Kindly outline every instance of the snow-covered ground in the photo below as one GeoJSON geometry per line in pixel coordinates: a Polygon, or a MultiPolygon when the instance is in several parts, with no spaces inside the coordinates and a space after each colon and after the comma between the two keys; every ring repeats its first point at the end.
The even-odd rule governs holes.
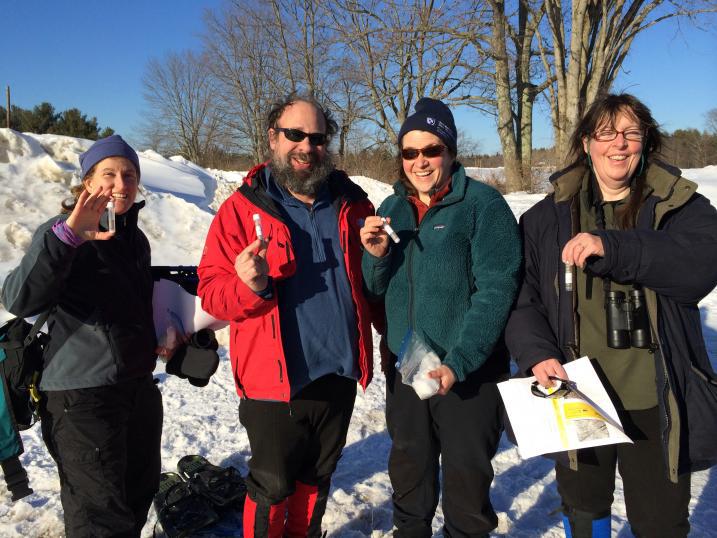
{"type": "MultiPolygon", "coordinates": [[[[67,196],[69,185],[78,180],[78,156],[91,142],[62,136],[19,134],[4,128],[0,130],[0,284],[22,256],[36,227],[58,212],[60,201],[67,196]]],[[[216,205],[242,182],[242,172],[207,171],[181,158],[166,159],[152,151],[141,152],[142,182],[147,205],[141,213],[140,224],[151,242],[154,265],[178,264],[189,265],[198,263],[204,239],[216,205]]],[[[331,537],[389,536],[391,529],[391,488],[386,467],[390,442],[385,429],[384,410],[385,382],[377,367],[372,385],[358,396],[344,454],[335,473],[324,525],[331,537]]],[[[173,470],[179,457],[193,453],[203,454],[215,464],[234,465],[245,473],[249,450],[248,440],[238,421],[238,401],[230,371],[226,347],[222,347],[220,368],[207,387],[198,388],[176,377],[166,375],[160,362],[155,373],[164,397],[165,415],[162,450],[164,470],[173,470]]],[[[563,537],[558,507],[560,503],[551,462],[540,457],[521,461],[516,449],[504,439],[494,462],[496,474],[491,495],[500,520],[495,536],[526,537],[563,537]]],[[[23,434],[26,450],[22,458],[36,493],[12,504],[3,482],[0,486],[0,537],[55,537],[64,536],[57,471],[43,444],[38,426],[23,434]]],[[[717,469],[693,474],[691,511],[692,535],[698,537],[717,536],[717,469]]],[[[717,364],[717,292],[712,292],[700,305],[706,342],[713,364],[717,364]]],[[[700,188],[717,206],[717,165],[685,172],[685,176],[699,182],[700,188]]],[[[612,519],[613,535],[624,538],[632,536],[627,524],[621,484],[618,479],[612,519]]],[[[364,177],[354,177],[377,206],[389,193],[390,186],[364,177]]],[[[505,196],[517,217],[544,195],[516,193],[505,196]]],[[[500,177],[502,169],[475,170],[476,177],[500,177]]],[[[142,536],[151,536],[156,517],[153,510],[142,536]]],[[[437,532],[443,523],[440,508],[433,524],[437,532]]],[[[11,316],[0,308],[0,322],[11,316]]],[[[220,333],[220,342],[227,344],[227,335],[220,333]]]]}

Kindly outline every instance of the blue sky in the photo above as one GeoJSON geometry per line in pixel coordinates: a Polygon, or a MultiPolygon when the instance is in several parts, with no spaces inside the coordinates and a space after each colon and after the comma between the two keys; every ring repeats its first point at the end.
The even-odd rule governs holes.
{"type": "MultiPolygon", "coordinates": [[[[4,107],[6,85],[11,85],[12,103],[26,109],[47,100],[59,111],[75,106],[89,116],[96,116],[101,127],[110,126],[132,141],[137,141],[133,135],[146,109],[142,94],[142,76],[149,58],[160,58],[168,52],[200,47],[204,9],[222,6],[222,0],[126,0],[122,3],[93,0],[0,0],[3,25],[3,46],[0,52],[0,85],[4,107]]],[[[680,28],[672,22],[658,25],[644,33],[636,40],[613,90],[633,92],[650,106],[654,115],[667,131],[689,127],[704,129],[704,113],[717,106],[717,17],[712,17],[713,28],[707,33],[683,23],[680,28]]],[[[500,149],[493,118],[474,111],[457,111],[456,118],[458,128],[479,142],[481,152],[494,152],[500,149]]],[[[545,107],[538,106],[534,146],[550,146],[552,136],[545,107]]]]}

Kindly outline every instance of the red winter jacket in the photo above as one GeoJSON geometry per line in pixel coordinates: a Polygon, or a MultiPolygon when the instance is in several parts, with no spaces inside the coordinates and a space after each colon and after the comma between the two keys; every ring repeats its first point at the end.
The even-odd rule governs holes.
{"type": "MultiPolygon", "coordinates": [[[[234,266],[235,258],[247,245],[256,240],[255,226],[252,217],[255,212],[260,215],[264,235],[268,241],[267,258],[269,274],[275,282],[295,274],[296,264],[288,228],[281,219],[274,202],[265,192],[265,163],[252,168],[241,187],[222,204],[210,227],[198,271],[199,279],[198,292],[204,310],[217,318],[230,321],[230,353],[234,378],[240,397],[245,398],[289,401],[291,394],[281,336],[277,291],[275,286],[272,299],[266,300],[256,294],[238,278],[234,266]]],[[[374,214],[374,208],[364,191],[350,180],[343,172],[335,171],[329,177],[329,187],[336,200],[340,241],[356,310],[358,325],[360,383],[365,390],[372,377],[373,365],[371,323],[374,309],[364,298],[361,268],[362,249],[359,237],[359,230],[365,217],[374,214]]]]}

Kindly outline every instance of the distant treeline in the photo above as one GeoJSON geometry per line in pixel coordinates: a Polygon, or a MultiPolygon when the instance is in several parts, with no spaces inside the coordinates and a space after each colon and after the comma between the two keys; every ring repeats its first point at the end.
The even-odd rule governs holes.
{"type": "MultiPolygon", "coordinates": [[[[50,103],[44,102],[29,110],[15,106],[11,106],[11,128],[21,132],[31,132],[39,134],[50,133],[94,140],[113,134],[113,129],[106,127],[100,131],[96,117],[89,118],[75,107],[58,114],[50,103]]],[[[681,168],[697,168],[717,164],[717,122],[717,108],[708,115],[709,130],[679,129],[666,135],[661,153],[664,160],[681,168]]],[[[352,175],[361,175],[392,183],[398,176],[399,163],[395,155],[385,145],[370,149],[346,153],[342,156],[336,156],[336,165],[352,175]]],[[[211,154],[207,156],[205,166],[225,170],[247,170],[256,163],[253,155],[229,153],[215,147],[211,154]]],[[[463,151],[458,158],[465,166],[491,168],[505,166],[501,153],[485,154],[463,151]]],[[[563,156],[556,155],[554,148],[538,148],[533,150],[533,165],[545,169],[556,169],[564,164],[563,156]]],[[[5,108],[0,107],[0,120],[5,123],[5,108]]]]}
{"type": "MultiPolygon", "coordinates": [[[[700,168],[710,165],[717,165],[717,132],[701,131],[692,128],[690,129],[679,129],[665,135],[660,155],[661,159],[680,168],[700,168]]],[[[556,168],[562,166],[564,156],[556,155],[553,148],[541,148],[533,150],[533,165],[539,167],[556,168]]],[[[464,156],[460,160],[465,166],[488,167],[494,167],[503,166],[503,159],[501,153],[464,156]]]]}
{"type": "MultiPolygon", "coordinates": [[[[16,131],[42,134],[49,133],[93,140],[114,134],[113,128],[107,127],[101,130],[95,117],[89,118],[77,108],[71,108],[61,112],[56,112],[54,106],[47,102],[43,102],[29,110],[13,105],[11,106],[10,127],[16,131]]],[[[6,127],[6,109],[0,106],[0,121],[3,127],[6,127]]]]}
{"type": "MultiPolygon", "coordinates": [[[[717,132],[712,133],[695,129],[679,129],[666,135],[660,157],[664,161],[681,168],[700,168],[710,165],[717,165],[717,132]]],[[[397,179],[399,163],[394,153],[382,147],[357,152],[350,152],[341,157],[335,156],[337,166],[345,170],[351,175],[362,175],[390,183],[397,179]]],[[[217,150],[211,155],[209,167],[226,170],[246,170],[256,164],[251,155],[231,154],[217,150]]],[[[485,154],[459,153],[458,160],[466,167],[496,168],[505,166],[501,153],[485,154]]],[[[556,170],[565,165],[564,156],[556,155],[554,148],[535,148],[533,152],[533,166],[543,169],[556,170]]]]}

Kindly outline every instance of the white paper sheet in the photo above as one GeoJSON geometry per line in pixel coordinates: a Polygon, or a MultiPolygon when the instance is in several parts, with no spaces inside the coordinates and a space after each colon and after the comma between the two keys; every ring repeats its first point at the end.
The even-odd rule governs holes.
{"type": "Polygon", "coordinates": [[[177,339],[181,339],[181,335],[189,335],[204,328],[209,328],[215,330],[225,327],[228,322],[217,319],[211,316],[202,309],[200,299],[183,289],[178,283],[163,278],[154,282],[153,297],[153,316],[158,343],[158,354],[162,357],[170,356],[178,344],[177,339]]]}
{"type": "Polygon", "coordinates": [[[583,357],[563,365],[569,378],[580,392],[586,396],[587,401],[569,394],[564,398],[541,398],[532,394],[531,385],[536,377],[513,379],[497,384],[517,441],[519,452],[523,459],[543,454],[587,447],[632,442],[625,434],[614,406],[606,392],[588,358],[583,357]]]}

